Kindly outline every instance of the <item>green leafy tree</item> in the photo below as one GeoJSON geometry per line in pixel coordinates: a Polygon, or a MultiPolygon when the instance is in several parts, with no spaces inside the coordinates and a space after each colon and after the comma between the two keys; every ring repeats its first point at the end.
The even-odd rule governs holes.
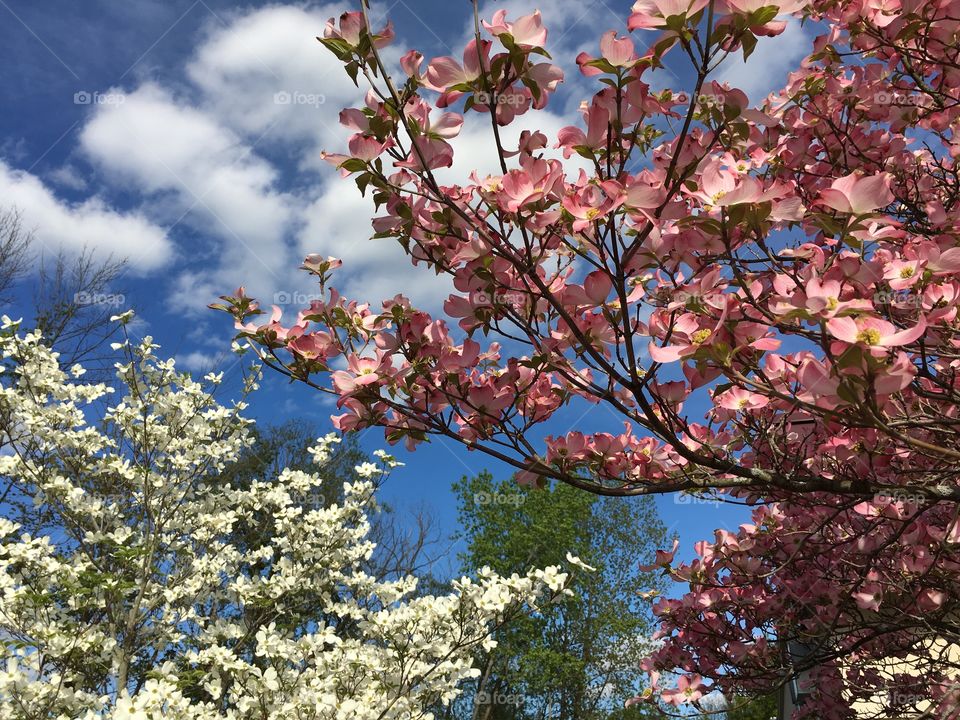
{"type": "Polygon", "coordinates": [[[726,720],[775,720],[778,716],[779,708],[777,694],[772,694],[755,698],[737,697],[732,699],[729,703],[730,709],[727,714],[726,720]]]}
{"type": "Polygon", "coordinates": [[[512,482],[497,482],[487,473],[455,483],[464,550],[459,558],[463,566],[487,566],[508,576],[533,563],[553,563],[570,552],[598,569],[579,578],[573,595],[496,633],[497,646],[493,651],[477,653],[476,664],[481,673],[462,702],[446,713],[447,717],[493,720],[548,718],[594,719],[615,717],[624,720],[661,716],[651,709],[639,707],[623,710],[623,702],[638,691],[639,664],[652,632],[649,597],[664,590],[660,576],[639,572],[638,561],[664,545],[666,532],[650,498],[606,499],[561,484],[540,490],[521,487],[512,482]]]}

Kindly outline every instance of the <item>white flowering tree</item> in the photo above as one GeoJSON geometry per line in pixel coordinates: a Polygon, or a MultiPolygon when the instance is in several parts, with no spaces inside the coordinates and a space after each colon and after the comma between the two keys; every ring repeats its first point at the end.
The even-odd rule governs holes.
{"type": "MultiPolygon", "coordinates": [[[[157,356],[151,339],[119,345],[127,360],[117,366],[118,388],[84,381],[81,366],[64,370],[39,336],[4,317],[0,337],[0,511],[0,716],[5,720],[102,719],[349,719],[430,718],[427,708],[453,700],[462,680],[472,675],[471,651],[488,644],[496,625],[568,591],[569,573],[554,567],[505,578],[485,569],[454,584],[451,595],[414,597],[416,578],[381,581],[361,569],[374,548],[367,535],[375,481],[397,463],[386,453],[356,468],[356,480],[345,484],[342,502],[322,509],[301,499],[316,496],[322,477],[291,469],[237,489],[219,476],[250,442],[243,401],[225,408],[210,395],[221,377],[209,374],[202,385],[157,356]],[[234,524],[254,521],[265,526],[260,546],[238,548],[229,541],[234,524]]],[[[334,437],[327,437],[310,450],[319,465],[327,460],[334,437]]]]}

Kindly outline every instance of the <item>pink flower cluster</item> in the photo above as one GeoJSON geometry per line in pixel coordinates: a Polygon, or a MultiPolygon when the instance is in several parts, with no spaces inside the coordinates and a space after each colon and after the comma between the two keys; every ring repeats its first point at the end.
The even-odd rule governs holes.
{"type": "MultiPolygon", "coordinates": [[[[394,38],[390,27],[374,33],[361,14],[349,13],[328,26],[324,41],[355,78],[362,72],[372,85],[362,107],[344,109],[340,121],[352,131],[346,152],[325,157],[377,203],[374,234],[401,242],[414,264],[451,277],[455,290],[436,317],[398,295],[377,307],[343,298],[331,286],[337,262],[312,256],[305,264],[326,294],[285,326],[278,311],[258,326],[256,303],[240,291],[222,304],[272,368],[338,397],[337,427],[347,431],[380,424],[390,442],[415,445],[441,435],[514,465],[523,481],[558,480],[598,492],[621,495],[692,491],[758,504],[753,524],[699,547],[699,560],[669,571],[692,587],[689,596],[659,604],[664,644],[647,666],[653,672],[684,670],[679,687],[657,686],[668,703],[696,702],[713,686],[754,692],[777,686],[787,674],[776,638],[816,639],[830,651],[819,672],[814,717],[842,718],[838,703],[878,689],[869,661],[907,656],[956,631],[947,621],[923,633],[919,616],[957,617],[956,509],[960,496],[960,140],[960,69],[956,56],[960,0],[815,2],[639,0],[626,20],[628,29],[656,33],[643,47],[612,30],[599,39],[599,54],[581,53],[575,65],[598,85],[576,122],[556,133],[504,131],[519,116],[546,108],[564,75],[546,56],[547,32],[539,12],[512,20],[499,10],[455,58],[404,54],[401,79],[389,79],[378,49],[394,38]],[[792,14],[806,14],[822,33],[779,93],[750,100],[741,90],[712,80],[709,71],[735,50],[748,58],[762,36],[775,44],[792,14]],[[626,426],[621,434],[575,429],[556,437],[544,425],[576,400],[605,405],[626,426]],[[451,140],[472,121],[487,124],[501,170],[488,176],[458,165],[451,140]],[[691,66],[693,93],[664,90],[652,78],[668,55],[691,66]],[[459,181],[441,180],[437,169],[457,169],[459,181]],[[883,499],[908,491],[915,505],[883,499]]],[[[921,695],[944,703],[943,667],[928,652],[921,695]]]]}

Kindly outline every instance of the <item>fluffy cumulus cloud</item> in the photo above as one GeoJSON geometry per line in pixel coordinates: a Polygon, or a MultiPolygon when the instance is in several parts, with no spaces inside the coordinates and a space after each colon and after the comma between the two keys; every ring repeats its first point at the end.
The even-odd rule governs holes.
{"type": "MultiPolygon", "coordinates": [[[[401,291],[421,306],[436,309],[450,290],[449,282],[412,266],[396,242],[370,239],[373,206],[319,158],[321,149],[341,149],[349,133],[336,121],[340,107],[361,104],[363,92],[351,82],[336,59],[315,42],[328,18],[345,11],[350,2],[313,6],[275,5],[235,13],[201,31],[176,83],[145,82],[109,90],[124,102],[92,105],[80,132],[80,155],[96,170],[95,183],[139,199],[141,212],[117,213],[95,198],[74,206],[63,203],[38,179],[3,168],[2,183],[17,189],[20,204],[44,214],[44,237],[77,244],[87,242],[128,255],[142,269],[156,268],[178,256],[165,282],[173,309],[198,314],[212,298],[241,284],[266,303],[276,302],[289,312],[312,291],[308,276],[295,270],[305,254],[318,252],[344,258],[343,292],[374,304],[401,291]]],[[[514,147],[521,129],[542,129],[553,143],[558,129],[570,123],[581,98],[589,95],[572,61],[579,49],[593,49],[600,31],[622,26],[623,18],[604,6],[590,12],[579,0],[556,0],[545,13],[551,32],[550,48],[566,67],[570,87],[549,112],[526,115],[504,133],[506,143],[514,147]]],[[[459,167],[498,173],[487,117],[471,114],[461,136],[454,141],[459,167]]],[[[514,17],[534,10],[534,0],[512,0],[481,8],[486,17],[502,6],[514,17]]],[[[81,191],[74,165],[51,174],[49,181],[66,190],[81,191]]],[[[437,53],[459,53],[470,30],[465,26],[460,39],[436,39],[437,53]]],[[[408,44],[401,40],[388,50],[388,62],[394,63],[408,44]]],[[[468,181],[459,173],[441,173],[447,182],[468,181]]]]}
{"type": "Polygon", "coordinates": [[[174,246],[163,229],[139,212],[121,212],[110,208],[102,198],[95,196],[78,203],[68,203],[58,198],[41,179],[27,172],[14,169],[0,159],[0,195],[5,205],[15,208],[21,214],[24,227],[34,232],[35,239],[45,250],[56,252],[62,249],[68,252],[79,252],[88,249],[120,257],[127,257],[132,271],[141,272],[159,269],[174,256],[174,246]]]}
{"type": "Polygon", "coordinates": [[[319,160],[319,148],[339,142],[343,135],[337,121],[337,113],[341,106],[359,101],[363,94],[350,80],[334,56],[323,50],[315,38],[321,31],[327,19],[348,9],[347,2],[311,10],[290,6],[276,6],[236,17],[228,27],[216,26],[205,38],[187,68],[187,75],[202,92],[201,104],[204,109],[238,132],[256,138],[259,144],[268,147],[277,145],[296,148],[301,154],[300,160],[310,166],[319,160]]]}
{"type": "Polygon", "coordinates": [[[319,158],[322,148],[341,148],[348,134],[336,120],[340,108],[361,103],[363,94],[347,77],[339,63],[314,40],[330,17],[345,11],[345,4],[335,4],[313,9],[278,5],[236,15],[225,25],[210,26],[183,71],[189,82],[175,90],[149,82],[123,94],[125,102],[98,106],[81,132],[81,149],[107,182],[138,192],[145,203],[187,233],[181,241],[192,261],[179,268],[170,282],[173,304],[183,311],[200,311],[212,298],[241,284],[267,304],[274,302],[290,312],[311,292],[307,275],[295,271],[305,254],[320,252],[346,259],[346,290],[371,303],[403,291],[416,302],[434,306],[442,300],[441,283],[422,283],[399,246],[389,241],[370,241],[373,207],[319,158]]]}
{"type": "MultiPolygon", "coordinates": [[[[174,223],[186,225],[218,241],[215,266],[205,273],[212,281],[228,279],[229,274],[244,273],[252,286],[262,291],[282,277],[291,261],[284,240],[301,204],[296,198],[278,188],[278,171],[270,162],[257,155],[253,146],[211,114],[194,108],[162,88],[147,84],[126,95],[125,102],[99,108],[81,132],[81,148],[107,179],[118,185],[135,188],[174,223]]],[[[187,305],[216,296],[187,297],[187,305]]],[[[194,258],[205,249],[190,248],[194,258]]]]}

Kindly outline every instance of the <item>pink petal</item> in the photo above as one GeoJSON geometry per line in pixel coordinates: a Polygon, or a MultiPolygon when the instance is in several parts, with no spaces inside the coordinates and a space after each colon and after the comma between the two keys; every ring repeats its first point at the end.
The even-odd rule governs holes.
{"type": "Polygon", "coordinates": [[[913,342],[923,335],[926,329],[926,321],[921,317],[917,326],[893,334],[883,339],[882,343],[886,346],[906,345],[913,342]]]}
{"type": "Polygon", "coordinates": [[[832,335],[841,341],[853,344],[857,342],[857,338],[859,334],[859,330],[856,323],[852,317],[835,317],[827,322],[827,328],[832,335]]]}
{"type": "Polygon", "coordinates": [[[888,205],[893,201],[894,197],[890,187],[892,176],[887,173],[883,173],[869,177],[863,178],[856,182],[852,190],[848,195],[853,212],[857,214],[863,214],[888,205]]]}
{"type": "Polygon", "coordinates": [[[951,248],[940,254],[939,258],[935,263],[930,263],[930,267],[936,271],[947,272],[955,272],[960,271],[960,247],[951,248]]]}
{"type": "Polygon", "coordinates": [[[655,362],[662,363],[666,363],[678,361],[681,357],[681,353],[689,346],[681,346],[677,345],[661,347],[652,342],[649,344],[649,352],[651,357],[655,362]]]}

